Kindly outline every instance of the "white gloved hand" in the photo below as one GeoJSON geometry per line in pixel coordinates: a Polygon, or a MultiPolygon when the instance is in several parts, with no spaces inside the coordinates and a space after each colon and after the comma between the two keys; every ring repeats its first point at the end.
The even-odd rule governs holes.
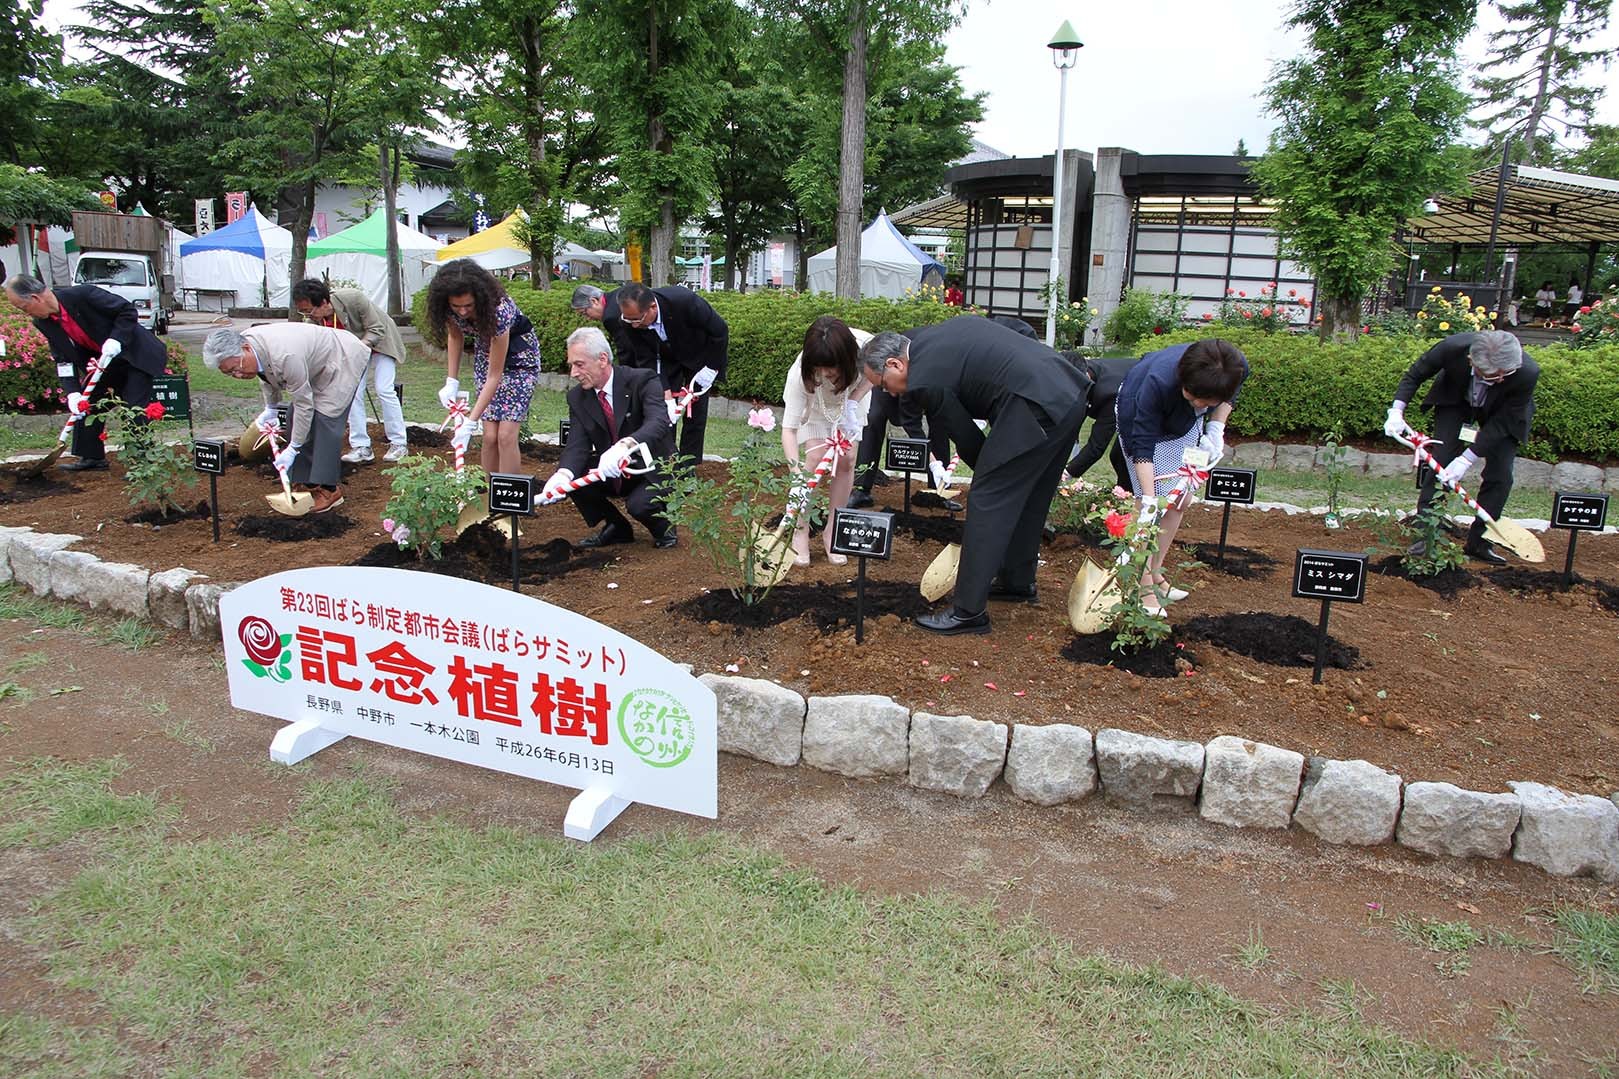
{"type": "Polygon", "coordinates": [[[1385,436],[1395,439],[1401,439],[1411,430],[1404,419],[1405,402],[1396,401],[1388,410],[1383,429],[1385,436]]]}
{"type": "Polygon", "coordinates": [[[542,490],[542,501],[548,503],[558,501],[565,496],[565,487],[575,478],[570,470],[564,468],[553,473],[547,481],[542,490]]]}
{"type": "Polygon", "coordinates": [[[863,433],[864,423],[860,416],[859,402],[851,398],[846,400],[843,405],[842,414],[838,425],[841,432],[852,441],[858,441],[863,433]]]}
{"type": "Polygon", "coordinates": [[[279,417],[276,408],[265,408],[256,418],[254,422],[255,427],[261,431],[279,431],[279,417]]]}
{"type": "Polygon", "coordinates": [[[929,460],[929,473],[935,489],[943,489],[946,483],[947,473],[945,465],[936,460],[929,460]]]}
{"type": "Polygon", "coordinates": [[[290,470],[299,452],[297,447],[289,445],[281,450],[273,459],[274,466],[278,472],[285,473],[290,470]]]}
{"type": "Polygon", "coordinates": [[[682,409],[673,397],[664,400],[667,410],[671,426],[677,424],[682,414],[682,409]]]}
{"type": "Polygon", "coordinates": [[[634,446],[634,443],[622,441],[612,444],[600,457],[596,469],[607,478],[614,479],[622,477],[623,473],[623,465],[634,446]]]}
{"type": "Polygon", "coordinates": [[[90,406],[88,396],[79,392],[74,392],[67,395],[67,406],[70,413],[75,416],[82,416],[89,411],[90,406]]]}
{"type": "Polygon", "coordinates": [[[787,503],[790,512],[797,514],[803,512],[808,506],[810,498],[810,488],[804,480],[796,480],[790,490],[787,503]]]}
{"type": "Polygon", "coordinates": [[[1438,473],[1439,482],[1448,487],[1454,486],[1462,479],[1477,460],[1477,456],[1472,450],[1467,450],[1454,459],[1438,473]]]}
{"type": "Polygon", "coordinates": [[[443,386],[438,393],[438,398],[442,407],[448,409],[458,394],[460,385],[457,379],[447,377],[443,386]]]}
{"type": "Polygon", "coordinates": [[[1199,448],[1203,449],[1208,452],[1211,463],[1223,457],[1225,448],[1224,437],[1225,423],[1220,421],[1210,421],[1206,423],[1204,433],[1199,441],[1199,448]]]}
{"type": "Polygon", "coordinates": [[[711,367],[705,366],[698,371],[692,378],[689,385],[691,391],[698,394],[705,394],[718,376],[717,370],[711,367]]]}
{"type": "Polygon", "coordinates": [[[1156,496],[1152,497],[1145,497],[1139,500],[1139,507],[1137,519],[1140,524],[1151,524],[1156,520],[1158,509],[1156,496]]]}
{"type": "Polygon", "coordinates": [[[117,339],[109,337],[102,345],[100,351],[101,362],[106,363],[120,355],[123,347],[117,339]]]}

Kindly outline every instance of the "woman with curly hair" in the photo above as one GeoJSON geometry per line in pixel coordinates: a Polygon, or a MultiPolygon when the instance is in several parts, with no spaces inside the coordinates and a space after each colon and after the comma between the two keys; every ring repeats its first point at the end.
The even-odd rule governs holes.
{"type": "Polygon", "coordinates": [[[429,327],[437,343],[447,349],[447,378],[439,393],[440,403],[447,409],[458,393],[461,360],[469,337],[473,347],[476,396],[471,405],[470,420],[485,423],[480,459],[485,472],[517,473],[520,467],[519,429],[529,410],[541,362],[539,342],[529,319],[523,315],[491,273],[469,259],[458,259],[445,264],[429,283],[427,301],[429,327]]]}

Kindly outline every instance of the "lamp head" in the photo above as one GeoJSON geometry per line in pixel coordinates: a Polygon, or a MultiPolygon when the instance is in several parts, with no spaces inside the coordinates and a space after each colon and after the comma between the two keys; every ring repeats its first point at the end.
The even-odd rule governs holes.
{"type": "Polygon", "coordinates": [[[1424,201],[1422,209],[1424,214],[1435,214],[1439,212],[1440,206],[1437,200],[1430,197],[1424,201]]]}
{"type": "Polygon", "coordinates": [[[1078,50],[1083,46],[1070,22],[1065,20],[1047,46],[1053,50],[1053,65],[1060,70],[1072,68],[1077,61],[1078,50]]]}

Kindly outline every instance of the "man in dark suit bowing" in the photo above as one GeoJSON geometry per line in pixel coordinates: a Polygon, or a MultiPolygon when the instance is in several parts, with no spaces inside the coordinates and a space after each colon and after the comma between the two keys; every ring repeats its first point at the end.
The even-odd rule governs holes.
{"type": "Polygon", "coordinates": [[[646,444],[654,460],[673,454],[673,433],[663,402],[663,388],[655,372],[615,366],[611,347],[601,329],[591,326],[572,331],[567,340],[568,371],[578,385],[567,393],[571,429],[557,471],[547,480],[541,496],[549,500],[563,493],[571,480],[597,467],[609,477],[567,493],[588,525],[602,527],[578,545],[587,548],[633,542],[633,528],[612,499],[622,498],[626,512],[650,531],[656,548],[675,547],[676,530],[664,517],[655,474],[633,475],[623,473],[624,462],[635,444],[646,444]]]}
{"type": "Polygon", "coordinates": [[[66,470],[106,469],[105,447],[101,439],[104,425],[85,416],[95,402],[110,394],[139,409],[152,401],[152,379],[164,373],[168,358],[166,348],[151,332],[141,327],[136,309],[128,300],[93,285],[51,289],[35,277],[19,273],[6,281],[5,290],[9,303],[31,317],[33,324],[48,342],[70,413],[81,418],[73,429],[72,450],[78,460],[60,467],[66,470]],[[82,392],[92,360],[106,365],[95,393],[87,396],[82,392]]]}
{"type": "MultiPolygon", "coordinates": [[[[1537,362],[1524,353],[1517,337],[1504,331],[1451,334],[1428,349],[1403,376],[1385,421],[1385,434],[1396,439],[1410,432],[1403,412],[1422,384],[1432,379],[1434,383],[1423,403],[1434,411],[1432,438],[1441,443],[1430,451],[1445,466],[1438,475],[1447,483],[1459,483],[1478,459],[1486,462],[1482,482],[1475,493],[1478,503],[1495,518],[1500,516],[1511,492],[1517,448],[1528,439],[1535,406],[1533,396],[1540,372],[1537,362]]],[[[1492,565],[1505,565],[1506,559],[1484,538],[1485,522],[1475,519],[1463,549],[1469,556],[1492,565]]],[[[1419,494],[1419,514],[1435,497],[1436,477],[1429,473],[1419,494]]],[[[1425,554],[1414,545],[1412,554],[1425,554]]]]}
{"type": "Polygon", "coordinates": [[[862,349],[861,361],[867,379],[894,394],[911,394],[933,424],[941,424],[973,471],[952,608],[916,618],[922,628],[945,634],[990,632],[987,599],[1037,602],[1036,573],[1039,544],[1049,505],[1085,414],[1090,378],[1042,344],[978,316],[962,316],[903,334],[880,333],[862,349]],[[989,422],[987,439],[974,420],[989,422]]]}
{"type": "Polygon", "coordinates": [[[1106,454],[1114,470],[1116,484],[1128,491],[1131,487],[1129,467],[1117,436],[1116,402],[1124,377],[1138,359],[1134,357],[1087,359],[1077,352],[1061,352],[1062,356],[1087,374],[1092,382],[1087,414],[1093,422],[1088,440],[1067,464],[1066,471],[1071,478],[1079,479],[1106,454]]]}
{"type": "Polygon", "coordinates": [[[611,345],[622,354],[626,352],[626,335],[627,330],[619,311],[617,290],[606,292],[594,285],[582,284],[575,288],[571,296],[571,307],[577,315],[599,322],[611,345]]]}
{"type": "Polygon", "coordinates": [[[631,354],[623,359],[625,365],[657,371],[662,379],[670,422],[680,422],[679,450],[682,455],[699,462],[702,458],[708,406],[707,396],[698,396],[684,409],[675,398],[680,389],[703,395],[725,373],[728,350],[728,325],[701,296],[683,287],[648,288],[638,282],[618,288],[616,295],[631,354]]]}

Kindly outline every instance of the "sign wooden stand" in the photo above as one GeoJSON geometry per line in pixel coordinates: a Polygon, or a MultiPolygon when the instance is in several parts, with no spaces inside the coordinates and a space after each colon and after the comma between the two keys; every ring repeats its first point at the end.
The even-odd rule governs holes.
{"type": "Polygon", "coordinates": [[[831,552],[857,557],[856,644],[863,643],[863,629],[867,559],[873,557],[887,561],[891,556],[893,514],[889,513],[841,509],[833,511],[831,552]]]}
{"type": "Polygon", "coordinates": [[[1321,684],[1331,603],[1335,601],[1361,603],[1364,599],[1366,560],[1365,555],[1323,550],[1299,549],[1296,554],[1295,570],[1292,593],[1293,597],[1320,599],[1321,605],[1315,650],[1316,654],[1312,683],[1321,684]]]}

